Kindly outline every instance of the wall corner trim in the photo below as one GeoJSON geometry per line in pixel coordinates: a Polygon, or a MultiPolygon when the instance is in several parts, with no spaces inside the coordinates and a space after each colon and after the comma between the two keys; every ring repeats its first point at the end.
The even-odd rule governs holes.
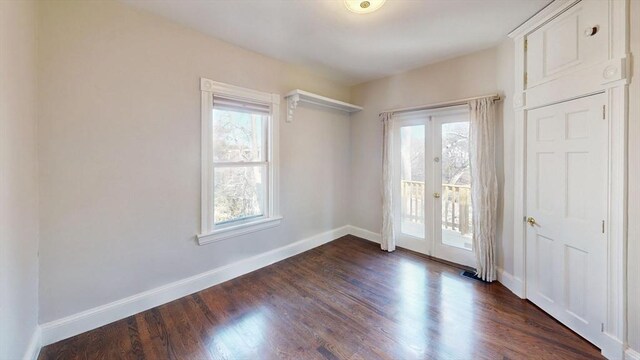
{"type": "Polygon", "coordinates": [[[350,226],[346,225],[298,241],[245,259],[149,290],[106,304],[77,313],[63,318],[42,324],[38,332],[38,339],[37,344],[48,345],[99,327],[180,298],[251,272],[332,241],[349,234],[350,226]]]}
{"type": "Polygon", "coordinates": [[[352,225],[348,225],[348,232],[349,234],[369,241],[380,244],[381,242],[381,234],[377,233],[358,227],[352,225]]]}
{"type": "Polygon", "coordinates": [[[41,330],[40,326],[36,326],[31,337],[23,358],[23,360],[37,360],[39,356],[42,345],[41,330]]]}
{"type": "Polygon", "coordinates": [[[525,293],[522,280],[507,272],[503,268],[498,268],[497,273],[498,281],[513,293],[522,299],[525,299],[525,293]]]}

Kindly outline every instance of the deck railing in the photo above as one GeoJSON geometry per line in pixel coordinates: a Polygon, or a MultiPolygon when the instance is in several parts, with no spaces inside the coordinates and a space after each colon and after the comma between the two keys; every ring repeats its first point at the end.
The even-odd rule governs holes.
{"type": "Polygon", "coordinates": [[[402,180],[402,194],[401,198],[402,204],[402,217],[404,221],[416,223],[424,223],[425,214],[424,213],[424,202],[425,196],[424,191],[425,189],[424,182],[412,181],[408,181],[402,180]]]}
{"type": "MultiPolygon", "coordinates": [[[[472,217],[470,185],[461,185],[443,184],[441,192],[442,210],[442,224],[443,228],[450,229],[458,232],[464,235],[472,233],[471,215],[472,217]]],[[[402,220],[417,223],[424,223],[424,209],[425,189],[424,182],[416,181],[406,181],[402,180],[402,220]]]]}

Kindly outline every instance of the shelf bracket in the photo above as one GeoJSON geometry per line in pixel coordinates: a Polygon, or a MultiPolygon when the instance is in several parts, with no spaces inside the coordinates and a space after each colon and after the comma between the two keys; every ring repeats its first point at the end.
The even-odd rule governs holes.
{"type": "Polygon", "coordinates": [[[293,94],[295,95],[288,96],[287,99],[287,116],[286,121],[289,122],[289,123],[293,121],[293,115],[294,111],[297,107],[298,103],[300,100],[300,98],[298,94],[293,94]]]}

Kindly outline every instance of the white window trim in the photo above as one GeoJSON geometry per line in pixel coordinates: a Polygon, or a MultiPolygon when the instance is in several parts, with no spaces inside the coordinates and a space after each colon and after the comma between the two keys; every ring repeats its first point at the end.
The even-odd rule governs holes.
{"type": "Polygon", "coordinates": [[[200,234],[197,235],[198,243],[202,245],[278,226],[281,222],[282,218],[279,211],[279,180],[278,176],[279,164],[279,113],[280,95],[252,90],[223,83],[204,78],[200,78],[201,96],[201,225],[200,234]],[[212,120],[213,98],[214,94],[222,97],[226,97],[269,105],[271,109],[268,127],[268,160],[270,164],[268,178],[268,203],[267,216],[243,223],[218,228],[214,228],[213,213],[214,209],[213,198],[213,173],[212,120]]]}

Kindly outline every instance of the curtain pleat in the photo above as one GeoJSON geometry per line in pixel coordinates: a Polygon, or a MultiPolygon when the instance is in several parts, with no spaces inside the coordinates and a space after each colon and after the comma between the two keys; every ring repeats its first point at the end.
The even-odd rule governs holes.
{"type": "Polygon", "coordinates": [[[497,225],[497,181],[495,159],[495,106],[492,98],[483,98],[470,101],[470,146],[471,188],[473,215],[474,244],[477,263],[476,270],[476,275],[485,281],[491,282],[497,279],[495,234],[497,225]]]}
{"type": "Polygon", "coordinates": [[[394,251],[396,246],[393,222],[393,182],[391,158],[392,150],[392,118],[391,113],[383,113],[379,115],[383,125],[383,154],[382,199],[382,207],[383,213],[381,237],[381,249],[390,252],[394,251]]]}

